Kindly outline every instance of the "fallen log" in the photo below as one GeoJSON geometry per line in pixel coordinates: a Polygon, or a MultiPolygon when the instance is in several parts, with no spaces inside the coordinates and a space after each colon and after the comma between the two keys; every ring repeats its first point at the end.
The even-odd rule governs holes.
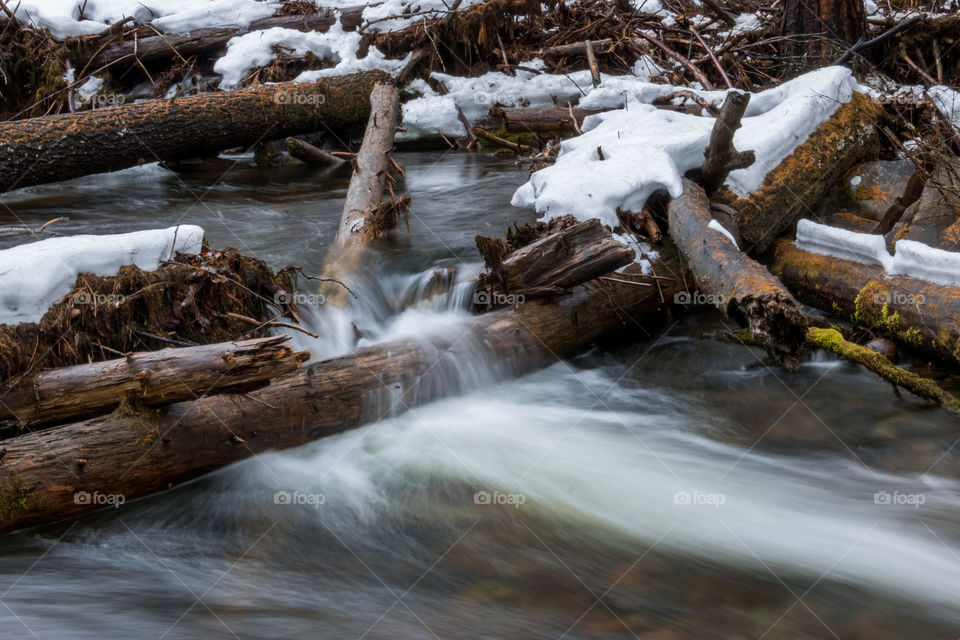
{"type": "Polygon", "coordinates": [[[223,149],[250,145],[265,137],[281,138],[362,121],[369,113],[369,95],[375,83],[389,81],[389,76],[379,70],[321,79],[313,83],[281,83],[231,91],[121,105],[117,107],[0,123],[0,192],[20,187],[68,179],[89,174],[112,171],[154,161],[217,155],[223,149]]]}
{"type": "Polygon", "coordinates": [[[305,163],[314,165],[327,166],[337,166],[344,163],[344,159],[333,155],[316,147],[305,141],[292,137],[288,137],[285,142],[288,153],[293,157],[305,163]]]}
{"type": "MultiPolygon", "coordinates": [[[[337,13],[331,10],[322,10],[308,15],[293,15],[269,17],[252,22],[246,29],[220,27],[195,30],[183,35],[161,34],[121,42],[103,49],[91,58],[76,61],[78,68],[98,69],[107,66],[116,71],[123,70],[143,64],[148,67],[160,63],[166,63],[177,57],[185,59],[198,54],[208,54],[212,57],[225,49],[230,39],[243,33],[278,27],[308,32],[312,31],[327,32],[337,21],[337,13]]],[[[340,9],[340,21],[344,31],[355,31],[362,22],[362,13],[367,5],[340,9]]]]}
{"type": "Polygon", "coordinates": [[[0,395],[0,419],[15,418],[22,427],[54,423],[79,416],[107,413],[124,401],[131,399],[145,406],[157,406],[226,392],[249,391],[267,384],[270,379],[297,369],[310,355],[305,352],[294,352],[285,335],[241,341],[129,354],[123,358],[44,371],[22,380],[16,387],[0,395]]]}
{"type": "Polygon", "coordinates": [[[513,133],[568,131],[574,132],[580,127],[587,116],[606,110],[588,110],[576,107],[570,109],[530,107],[495,107],[490,110],[490,115],[503,121],[507,131],[513,133]]]}
{"type": "Polygon", "coordinates": [[[878,142],[876,126],[883,109],[861,94],[855,92],[852,100],[844,105],[789,156],[767,174],[759,190],[744,198],[737,198],[728,188],[720,189],[712,198],[737,210],[739,214],[736,220],[744,251],[752,255],[758,255],[770,247],[778,236],[792,228],[800,217],[813,210],[833,184],[854,164],[877,152],[878,142]]]}
{"type": "MultiPolygon", "coordinates": [[[[544,58],[579,57],[587,57],[587,49],[585,40],[569,44],[559,45],[542,49],[538,54],[544,58]]],[[[592,41],[592,46],[602,49],[608,49],[613,43],[612,39],[607,38],[592,41]]]]}
{"type": "Polygon", "coordinates": [[[474,135],[498,146],[510,150],[519,155],[532,155],[537,151],[532,146],[507,140],[496,135],[479,127],[474,127],[472,131],[474,135]]]}
{"type": "MultiPolygon", "coordinates": [[[[489,361],[499,379],[524,373],[573,354],[626,328],[633,329],[658,316],[665,303],[681,286],[679,281],[660,279],[658,288],[602,281],[580,285],[555,302],[539,300],[472,318],[453,334],[444,334],[431,342],[403,340],[359,349],[345,356],[303,367],[294,373],[274,379],[268,387],[243,395],[222,395],[169,405],[157,411],[130,410],[13,438],[4,443],[5,453],[0,459],[0,533],[50,522],[162,491],[268,449],[289,448],[381,418],[384,404],[404,409],[462,390],[458,375],[464,362],[489,361]]],[[[677,268],[675,253],[664,245],[656,268],[677,268]]]]}
{"type": "Polygon", "coordinates": [[[960,364],[960,289],[934,284],[914,278],[886,275],[883,268],[807,252],[797,248],[792,241],[781,239],[774,247],[769,268],[800,301],[877,332],[897,342],[953,364],[960,364]]]}
{"type": "Polygon", "coordinates": [[[768,353],[790,369],[794,369],[798,362],[797,355],[804,343],[808,322],[798,303],[775,277],[762,266],[740,251],[731,239],[719,230],[707,227],[712,221],[709,201],[702,187],[685,178],[683,194],[669,203],[668,212],[669,234],[686,260],[700,292],[706,295],[709,302],[742,325],[746,326],[768,353]]]}
{"type": "Polygon", "coordinates": [[[634,251],[614,238],[598,219],[591,219],[550,234],[510,253],[497,268],[495,278],[508,292],[527,297],[544,293],[555,293],[612,271],[632,262],[635,257],[634,251]]]}

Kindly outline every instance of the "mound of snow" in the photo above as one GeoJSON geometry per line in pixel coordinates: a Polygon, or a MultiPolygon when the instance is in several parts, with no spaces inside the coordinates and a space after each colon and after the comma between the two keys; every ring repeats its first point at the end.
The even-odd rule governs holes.
{"type": "Polygon", "coordinates": [[[882,235],[865,234],[820,224],[807,219],[803,219],[798,222],[795,243],[798,248],[810,252],[865,264],[873,264],[883,266],[886,271],[895,260],[887,251],[885,239],[882,235]]]}
{"type": "Polygon", "coordinates": [[[952,252],[934,248],[916,241],[906,240],[899,240],[895,245],[895,253],[892,263],[886,271],[891,275],[900,275],[912,277],[938,284],[956,287],[960,286],[960,253],[952,252]]]}
{"type": "Polygon", "coordinates": [[[948,87],[941,85],[931,87],[926,92],[935,106],[952,124],[960,132],[960,92],[953,90],[948,87]]]}
{"type": "Polygon", "coordinates": [[[190,225],[181,225],[171,228],[110,235],[83,235],[53,238],[17,246],[0,252],[0,323],[12,324],[38,321],[49,307],[72,290],[78,274],[87,273],[103,276],[116,274],[120,267],[133,264],[145,270],[157,269],[161,260],[169,258],[172,244],[175,252],[198,253],[205,233],[201,227],[190,225]]]}

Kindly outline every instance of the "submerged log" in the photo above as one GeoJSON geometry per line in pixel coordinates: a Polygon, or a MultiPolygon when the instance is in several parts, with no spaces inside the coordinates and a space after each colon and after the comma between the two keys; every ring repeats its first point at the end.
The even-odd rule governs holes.
{"type": "Polygon", "coordinates": [[[0,395],[0,418],[14,418],[23,426],[53,423],[80,416],[109,412],[132,395],[135,401],[146,406],[157,406],[226,392],[249,391],[267,384],[270,379],[297,369],[310,354],[293,351],[285,335],[242,341],[136,353],[118,359],[45,371],[22,380],[16,387],[0,395]]]}
{"type": "Polygon", "coordinates": [[[792,227],[801,216],[812,210],[837,180],[855,163],[877,153],[878,143],[876,127],[882,108],[863,95],[856,92],[851,101],[844,105],[789,156],[767,174],[759,190],[744,198],[738,198],[728,189],[722,189],[713,195],[714,199],[738,210],[737,224],[744,251],[753,255],[762,253],[773,244],[777,237],[792,227]]]}
{"type": "Polygon", "coordinates": [[[671,201],[668,210],[669,233],[688,263],[688,267],[694,276],[698,289],[712,300],[713,305],[748,328],[750,332],[770,354],[789,368],[795,368],[798,362],[797,355],[804,343],[808,322],[799,305],[781,283],[762,266],[740,251],[731,240],[718,230],[707,227],[711,222],[709,202],[703,188],[689,180],[685,180],[682,196],[671,201]]]}
{"type": "MultiPolygon", "coordinates": [[[[602,281],[580,285],[558,301],[529,301],[517,307],[485,314],[465,322],[461,330],[439,336],[433,342],[405,340],[359,349],[345,356],[303,367],[299,371],[274,379],[268,387],[243,395],[222,395],[170,405],[157,411],[128,411],[13,438],[4,443],[5,453],[0,461],[0,533],[49,522],[163,491],[231,463],[270,449],[292,447],[381,418],[384,404],[406,409],[462,390],[457,375],[462,362],[488,362],[500,378],[521,374],[576,353],[624,329],[634,329],[657,316],[680,286],[679,280],[660,279],[656,288],[602,281]]],[[[656,266],[660,270],[678,267],[666,245],[656,266]]]]}
{"type": "Polygon", "coordinates": [[[803,302],[880,333],[895,341],[953,364],[960,364],[960,289],[930,283],[923,280],[900,276],[887,276],[881,266],[863,264],[803,251],[789,240],[779,240],[774,249],[770,268],[796,297],[803,302]]]}
{"type": "Polygon", "coordinates": [[[314,165],[325,166],[337,166],[343,164],[345,160],[332,154],[322,150],[307,142],[293,137],[288,137],[285,142],[288,153],[293,157],[305,163],[314,165]]]}
{"type": "Polygon", "coordinates": [[[121,105],[113,108],[0,123],[0,191],[126,168],[153,161],[215,155],[224,149],[250,145],[265,137],[279,138],[362,121],[369,113],[369,95],[375,83],[389,81],[389,76],[380,70],[321,79],[313,83],[281,83],[231,91],[121,105]]]}
{"type": "Polygon", "coordinates": [[[508,132],[516,133],[566,131],[576,131],[582,124],[584,119],[589,115],[602,112],[605,110],[588,110],[576,107],[570,109],[556,108],[526,107],[495,107],[490,110],[490,115],[502,120],[508,132]]]}

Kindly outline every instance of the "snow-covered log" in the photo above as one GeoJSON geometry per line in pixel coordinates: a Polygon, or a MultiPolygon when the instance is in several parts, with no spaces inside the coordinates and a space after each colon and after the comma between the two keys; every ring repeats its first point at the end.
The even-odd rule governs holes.
{"type": "Polygon", "coordinates": [[[154,100],[104,109],[0,123],[0,191],[121,169],[152,161],[214,155],[224,149],[252,144],[266,137],[275,139],[363,121],[369,115],[369,95],[375,83],[389,81],[389,76],[378,70],[344,76],[324,78],[312,83],[279,83],[226,92],[211,93],[167,100],[154,100]]]}

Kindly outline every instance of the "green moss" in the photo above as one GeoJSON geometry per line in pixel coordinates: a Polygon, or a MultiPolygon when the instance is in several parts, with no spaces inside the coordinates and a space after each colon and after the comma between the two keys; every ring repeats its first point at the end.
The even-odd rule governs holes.
{"type": "Polygon", "coordinates": [[[28,486],[15,474],[10,473],[0,484],[0,520],[6,521],[14,519],[21,513],[31,509],[35,501],[28,486]]]}
{"type": "Polygon", "coordinates": [[[160,414],[158,410],[144,406],[136,400],[125,397],[117,408],[106,418],[106,422],[124,422],[131,428],[140,432],[137,442],[140,447],[146,449],[152,448],[159,439],[159,430],[160,414]]]}

